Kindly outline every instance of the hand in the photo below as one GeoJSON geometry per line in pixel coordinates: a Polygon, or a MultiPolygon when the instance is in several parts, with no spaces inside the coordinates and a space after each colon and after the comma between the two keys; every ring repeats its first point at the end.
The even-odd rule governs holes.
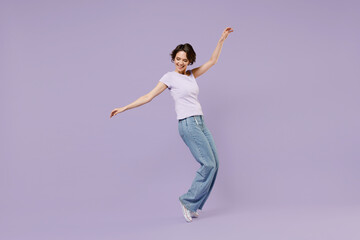
{"type": "Polygon", "coordinates": [[[220,40],[221,41],[223,41],[228,37],[229,33],[233,32],[233,29],[231,27],[227,27],[223,32],[221,37],[220,40]]]}
{"type": "Polygon", "coordinates": [[[122,108],[116,108],[111,112],[110,119],[113,115],[114,116],[119,113],[124,112],[126,110],[125,107],[120,107],[122,108]]]}

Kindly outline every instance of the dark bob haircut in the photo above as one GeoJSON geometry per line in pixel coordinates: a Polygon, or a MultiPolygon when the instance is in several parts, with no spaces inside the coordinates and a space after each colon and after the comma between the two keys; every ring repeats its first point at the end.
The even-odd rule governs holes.
{"type": "Polygon", "coordinates": [[[186,52],[187,59],[189,60],[189,65],[192,65],[196,60],[196,54],[193,48],[189,43],[184,43],[186,44],[180,44],[172,51],[170,55],[171,55],[171,62],[174,62],[176,55],[179,51],[183,51],[186,52]]]}

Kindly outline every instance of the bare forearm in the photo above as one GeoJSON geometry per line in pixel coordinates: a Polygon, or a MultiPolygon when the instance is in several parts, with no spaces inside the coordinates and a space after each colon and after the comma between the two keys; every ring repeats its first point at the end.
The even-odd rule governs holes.
{"type": "Polygon", "coordinates": [[[126,106],[125,105],[125,110],[128,110],[133,108],[138,107],[147,103],[151,101],[151,100],[147,95],[143,95],[145,96],[142,96],[133,102],[131,103],[126,106]]]}
{"type": "Polygon", "coordinates": [[[221,50],[224,42],[225,41],[220,39],[218,42],[216,47],[210,59],[210,61],[214,62],[214,64],[217,62],[221,52],[221,50]]]}

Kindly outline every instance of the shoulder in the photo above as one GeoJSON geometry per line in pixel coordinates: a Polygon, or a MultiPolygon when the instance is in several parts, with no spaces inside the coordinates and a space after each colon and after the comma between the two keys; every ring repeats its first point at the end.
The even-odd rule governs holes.
{"type": "Polygon", "coordinates": [[[163,78],[171,76],[171,73],[169,72],[167,72],[163,74],[162,77],[163,78]]]}
{"type": "Polygon", "coordinates": [[[164,83],[169,86],[170,85],[171,85],[174,80],[172,79],[174,78],[171,73],[172,72],[167,72],[165,73],[164,73],[162,77],[161,77],[159,81],[163,82],[164,83]]]}
{"type": "Polygon", "coordinates": [[[164,76],[171,77],[175,75],[175,74],[172,73],[174,72],[169,71],[165,73],[164,76]]]}

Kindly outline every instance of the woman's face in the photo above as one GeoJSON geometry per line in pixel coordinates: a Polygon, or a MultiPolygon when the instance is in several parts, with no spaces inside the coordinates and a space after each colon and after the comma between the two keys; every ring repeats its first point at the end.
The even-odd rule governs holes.
{"type": "Polygon", "coordinates": [[[186,69],[189,63],[189,60],[187,58],[186,52],[182,51],[178,51],[176,55],[174,61],[174,62],[177,72],[184,72],[186,69]]]}

